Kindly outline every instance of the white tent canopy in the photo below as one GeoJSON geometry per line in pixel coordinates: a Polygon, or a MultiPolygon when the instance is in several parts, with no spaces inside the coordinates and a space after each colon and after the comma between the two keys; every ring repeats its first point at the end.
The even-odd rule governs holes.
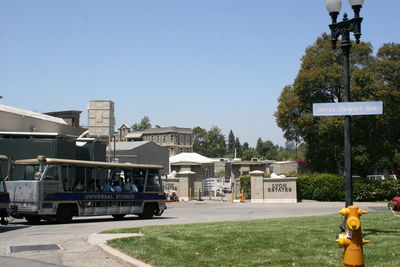
{"type": "Polygon", "coordinates": [[[208,158],[197,153],[181,153],[174,156],[170,157],[170,164],[179,163],[194,163],[198,164],[213,163],[212,159],[208,158]]]}

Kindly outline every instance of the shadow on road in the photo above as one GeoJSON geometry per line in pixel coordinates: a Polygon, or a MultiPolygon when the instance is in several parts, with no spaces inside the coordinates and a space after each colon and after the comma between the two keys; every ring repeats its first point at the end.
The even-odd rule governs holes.
{"type": "MultiPolygon", "coordinates": [[[[71,224],[92,223],[106,222],[129,221],[146,221],[163,220],[176,219],[176,217],[157,217],[150,219],[142,219],[138,217],[134,216],[129,216],[122,219],[116,219],[111,217],[107,218],[101,217],[103,218],[95,217],[96,216],[88,218],[88,217],[81,218],[81,217],[72,218],[74,219],[71,222],[62,224],[71,224]]],[[[38,223],[30,223],[26,221],[22,221],[17,223],[23,225],[23,226],[15,226],[14,225],[13,230],[22,229],[21,228],[29,227],[32,225],[39,226],[43,225],[43,226],[56,224],[58,224],[50,221],[47,221],[43,220],[38,223]]],[[[0,228],[0,234],[2,229],[3,228],[0,228]]],[[[5,227],[8,228],[10,227],[5,227]]]]}
{"type": "Polygon", "coordinates": [[[1,226],[0,229],[0,233],[3,233],[11,231],[18,230],[31,227],[32,226],[23,226],[25,225],[19,226],[14,226],[8,225],[6,226],[1,226]]]}
{"type": "Polygon", "coordinates": [[[0,260],[1,264],[2,267],[10,267],[21,266],[40,267],[48,267],[63,266],[61,265],[56,265],[40,261],[30,259],[18,258],[11,257],[5,256],[0,256],[0,260]]]}

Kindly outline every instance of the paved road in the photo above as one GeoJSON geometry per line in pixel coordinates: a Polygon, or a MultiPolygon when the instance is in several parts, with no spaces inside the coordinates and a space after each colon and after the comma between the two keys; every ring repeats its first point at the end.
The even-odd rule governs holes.
{"type": "MultiPolygon", "coordinates": [[[[320,202],[308,201],[292,204],[257,204],[243,203],[211,202],[206,201],[202,202],[190,202],[168,203],[168,209],[163,216],[148,220],[140,220],[135,216],[128,216],[123,220],[117,221],[108,216],[75,218],[71,224],[52,224],[42,223],[38,225],[30,225],[24,220],[15,220],[5,227],[0,227],[0,266],[27,266],[33,267],[40,266],[88,266],[105,267],[122,265],[106,255],[100,248],[87,244],[87,239],[90,234],[109,229],[153,225],[158,225],[205,222],[246,220],[268,218],[276,218],[330,214],[336,213],[344,206],[344,202],[320,202]],[[38,245],[48,245],[56,243],[61,249],[40,251],[11,252],[10,247],[15,246],[38,245]]],[[[369,211],[388,211],[385,203],[354,203],[363,209],[369,211]]]]}

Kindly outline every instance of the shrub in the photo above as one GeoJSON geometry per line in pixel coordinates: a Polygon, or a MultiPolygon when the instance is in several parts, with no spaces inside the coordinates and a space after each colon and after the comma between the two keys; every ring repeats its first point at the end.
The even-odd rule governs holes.
{"type": "Polygon", "coordinates": [[[299,189],[298,191],[300,199],[309,199],[321,201],[339,201],[344,200],[344,181],[342,177],[337,175],[331,174],[305,174],[298,177],[298,185],[299,189]]]}
{"type": "Polygon", "coordinates": [[[358,178],[353,180],[353,196],[354,200],[359,201],[382,201],[389,200],[396,196],[400,196],[400,181],[396,180],[371,181],[369,179],[358,178]]]}
{"type": "Polygon", "coordinates": [[[250,199],[251,197],[251,182],[250,175],[245,175],[240,177],[240,190],[244,190],[243,191],[246,199],[250,199]]]}
{"type": "MultiPolygon", "coordinates": [[[[322,201],[344,201],[344,180],[343,176],[331,174],[304,174],[298,176],[298,199],[306,199],[322,201]]],[[[395,180],[373,181],[363,178],[353,178],[353,201],[382,201],[389,200],[396,196],[400,196],[400,180],[395,180]]]]}

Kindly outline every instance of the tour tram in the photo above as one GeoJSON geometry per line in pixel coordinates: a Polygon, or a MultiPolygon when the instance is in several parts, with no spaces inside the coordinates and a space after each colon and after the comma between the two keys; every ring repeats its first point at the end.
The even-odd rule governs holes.
{"type": "Polygon", "coordinates": [[[8,223],[8,219],[7,221],[10,201],[8,191],[7,193],[5,182],[4,180],[6,177],[8,169],[8,159],[5,155],[0,155],[0,224],[5,225],[9,224],[8,223]]]}
{"type": "Polygon", "coordinates": [[[117,219],[121,219],[128,214],[135,214],[141,218],[148,219],[153,217],[153,215],[160,216],[166,208],[166,200],[161,181],[160,170],[163,166],[157,165],[114,163],[94,161],[71,160],[39,156],[35,159],[16,160],[11,163],[10,173],[6,183],[10,197],[12,216],[18,218],[24,217],[28,222],[36,223],[41,220],[54,221],[60,223],[70,222],[73,216],[87,216],[110,215],[117,219]]]}

